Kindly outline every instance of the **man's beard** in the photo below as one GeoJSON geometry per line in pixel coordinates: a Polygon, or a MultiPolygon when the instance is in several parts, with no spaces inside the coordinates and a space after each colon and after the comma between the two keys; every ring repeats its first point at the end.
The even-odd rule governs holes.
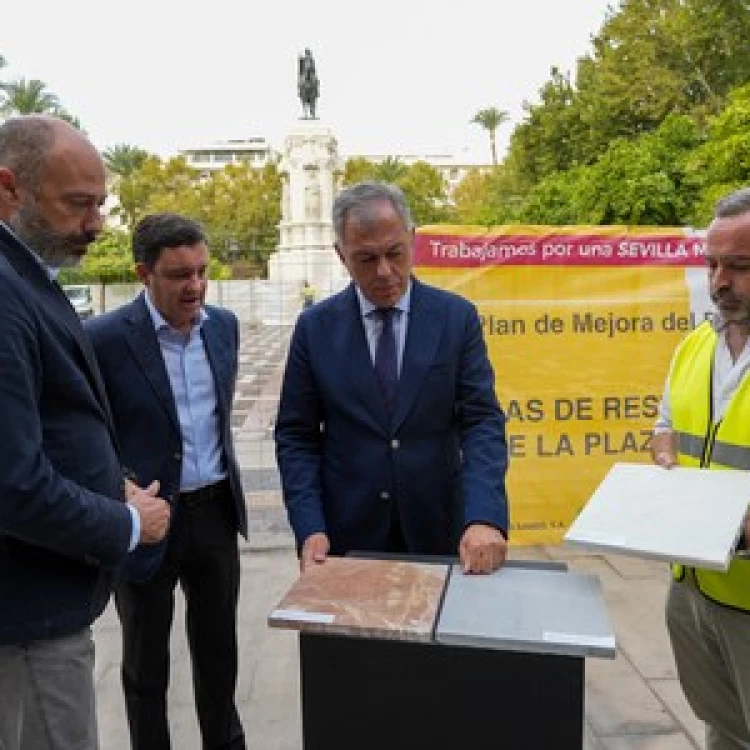
{"type": "Polygon", "coordinates": [[[47,222],[38,215],[33,204],[24,204],[9,222],[11,228],[28,247],[38,254],[47,265],[53,268],[58,268],[77,265],[81,260],[86,251],[87,246],[96,239],[96,232],[87,232],[63,234],[52,229],[47,222]]]}
{"type": "Polygon", "coordinates": [[[731,293],[712,293],[711,298],[719,311],[720,315],[720,321],[719,330],[725,330],[729,325],[738,326],[746,329],[750,328],[750,307],[735,295],[731,293]],[[729,304],[731,309],[728,311],[722,310],[722,302],[725,306],[729,304]]]}

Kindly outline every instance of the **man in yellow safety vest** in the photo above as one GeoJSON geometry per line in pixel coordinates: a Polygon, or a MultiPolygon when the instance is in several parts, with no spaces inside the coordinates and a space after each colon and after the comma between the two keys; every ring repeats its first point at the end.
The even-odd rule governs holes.
{"type": "MultiPolygon", "coordinates": [[[[706,262],[711,296],[719,315],[699,326],[681,342],[675,352],[661,404],[652,444],[654,462],[667,468],[677,465],[724,470],[750,470],[750,257],[750,187],[729,194],[718,202],[707,236],[706,262]]],[[[666,607],[667,625],[682,688],[696,715],[706,723],[706,750],[750,750],[750,559],[735,557],[726,573],[675,565],[666,607]]],[[[750,520],[746,519],[741,547],[750,539],[750,520]]]]}

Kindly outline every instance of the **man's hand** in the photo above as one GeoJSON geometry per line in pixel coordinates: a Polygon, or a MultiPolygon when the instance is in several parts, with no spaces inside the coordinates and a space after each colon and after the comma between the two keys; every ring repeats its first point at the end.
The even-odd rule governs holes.
{"type": "Polygon", "coordinates": [[[124,493],[126,501],[129,502],[132,494],[140,489],[131,479],[125,478],[124,481],[124,493]]]}
{"type": "Polygon", "coordinates": [[[329,540],[326,534],[322,532],[312,534],[306,538],[301,549],[300,560],[300,569],[303,574],[308,567],[325,562],[330,546],[329,540]]]}
{"type": "Polygon", "coordinates": [[[652,435],[651,446],[651,452],[654,463],[664,468],[671,468],[678,465],[674,441],[674,434],[670,431],[666,432],[656,433],[652,435]]]}
{"type": "Polygon", "coordinates": [[[159,481],[155,480],[147,488],[143,489],[126,479],[126,496],[127,502],[135,507],[139,514],[141,527],[140,532],[140,544],[154,544],[160,542],[165,536],[169,525],[171,510],[169,504],[157,494],[159,490],[159,481]]]}
{"type": "Polygon", "coordinates": [[[475,523],[468,526],[462,536],[459,546],[459,555],[462,568],[464,573],[470,573],[485,574],[490,573],[502,566],[507,556],[507,541],[500,530],[492,526],[480,523],[475,523]]]}

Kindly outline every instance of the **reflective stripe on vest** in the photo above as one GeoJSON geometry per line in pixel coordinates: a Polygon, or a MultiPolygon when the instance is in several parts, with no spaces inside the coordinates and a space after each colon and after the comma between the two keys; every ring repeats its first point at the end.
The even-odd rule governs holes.
{"type": "MultiPolygon", "coordinates": [[[[714,440],[711,449],[711,459],[712,463],[739,470],[750,470],[750,447],[733,444],[718,440],[714,440]]],[[[698,461],[702,461],[706,445],[705,438],[680,432],[676,432],[678,452],[698,461]]]]}
{"type": "Polygon", "coordinates": [[[701,461],[705,447],[705,439],[701,436],[691,435],[683,432],[675,431],[677,442],[677,448],[678,452],[695,459],[701,461]]]}
{"type": "MultiPolygon", "coordinates": [[[[712,371],[717,335],[707,321],[693,331],[678,347],[673,361],[669,389],[672,427],[676,435],[679,465],[714,469],[750,470],[750,377],[746,376],[735,391],[720,422],[712,424],[712,371]]],[[[750,611],[750,560],[734,558],[727,572],[722,573],[695,568],[696,585],[705,596],[721,604],[750,611]]],[[[673,574],[678,581],[685,577],[682,566],[674,565],[673,574]]]]}

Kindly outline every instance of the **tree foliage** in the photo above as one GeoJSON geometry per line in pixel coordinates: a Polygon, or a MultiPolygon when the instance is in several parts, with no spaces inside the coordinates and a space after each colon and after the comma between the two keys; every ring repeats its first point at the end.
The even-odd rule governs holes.
{"type": "Polygon", "coordinates": [[[120,177],[127,177],[144,164],[149,155],[144,149],[128,144],[119,144],[105,148],[102,154],[105,163],[108,169],[111,173],[120,177]]]}
{"type": "MultiPolygon", "coordinates": [[[[77,117],[69,113],[62,105],[57,95],[48,90],[46,84],[38,79],[27,79],[22,76],[11,81],[0,81],[0,117],[4,118],[21,115],[36,114],[46,114],[53,115],[70,123],[80,129],[81,125],[77,117]]],[[[7,61],[0,53],[0,70],[6,67],[7,61]]]]}
{"type": "Polygon", "coordinates": [[[750,14],[747,0],[620,0],[592,40],[592,50],[578,60],[574,78],[554,67],[539,91],[539,101],[524,104],[525,116],[512,132],[508,156],[495,173],[481,178],[471,174],[456,192],[456,213],[473,221],[533,221],[549,223],[592,223],[705,224],[717,197],[748,182],[750,95],[745,87],[750,81],[750,14]]]}
{"type": "Polygon", "coordinates": [[[351,158],[345,163],[342,180],[343,185],[351,185],[363,181],[376,181],[396,184],[402,189],[409,205],[416,225],[430,224],[450,220],[452,215],[448,197],[448,187],[443,177],[436,168],[424,161],[418,161],[410,165],[405,164],[397,158],[388,156],[381,162],[372,161],[362,157],[351,158]]]}
{"type": "Polygon", "coordinates": [[[688,181],[698,194],[688,220],[695,226],[704,226],[711,218],[716,201],[724,195],[750,183],[750,84],[746,84],[731,93],[727,107],[709,122],[707,137],[703,143],[691,153],[687,163],[688,181]]]}
{"type": "Polygon", "coordinates": [[[168,211],[186,215],[202,223],[209,239],[212,252],[224,262],[241,258],[248,259],[261,268],[278,243],[278,227],[281,217],[281,177],[275,164],[269,164],[259,170],[245,164],[230,165],[204,176],[189,166],[182,156],[165,161],[149,155],[139,167],[117,180],[112,187],[119,203],[113,211],[131,233],[139,219],[151,213],[168,211]]]}
{"type": "Polygon", "coordinates": [[[679,225],[687,220],[696,192],[687,179],[687,163],[692,152],[701,141],[693,119],[676,115],[667,118],[658,130],[635,139],[615,138],[601,157],[592,165],[582,166],[550,175],[532,188],[520,212],[520,220],[529,222],[558,224],[600,224],[679,225]]]}

